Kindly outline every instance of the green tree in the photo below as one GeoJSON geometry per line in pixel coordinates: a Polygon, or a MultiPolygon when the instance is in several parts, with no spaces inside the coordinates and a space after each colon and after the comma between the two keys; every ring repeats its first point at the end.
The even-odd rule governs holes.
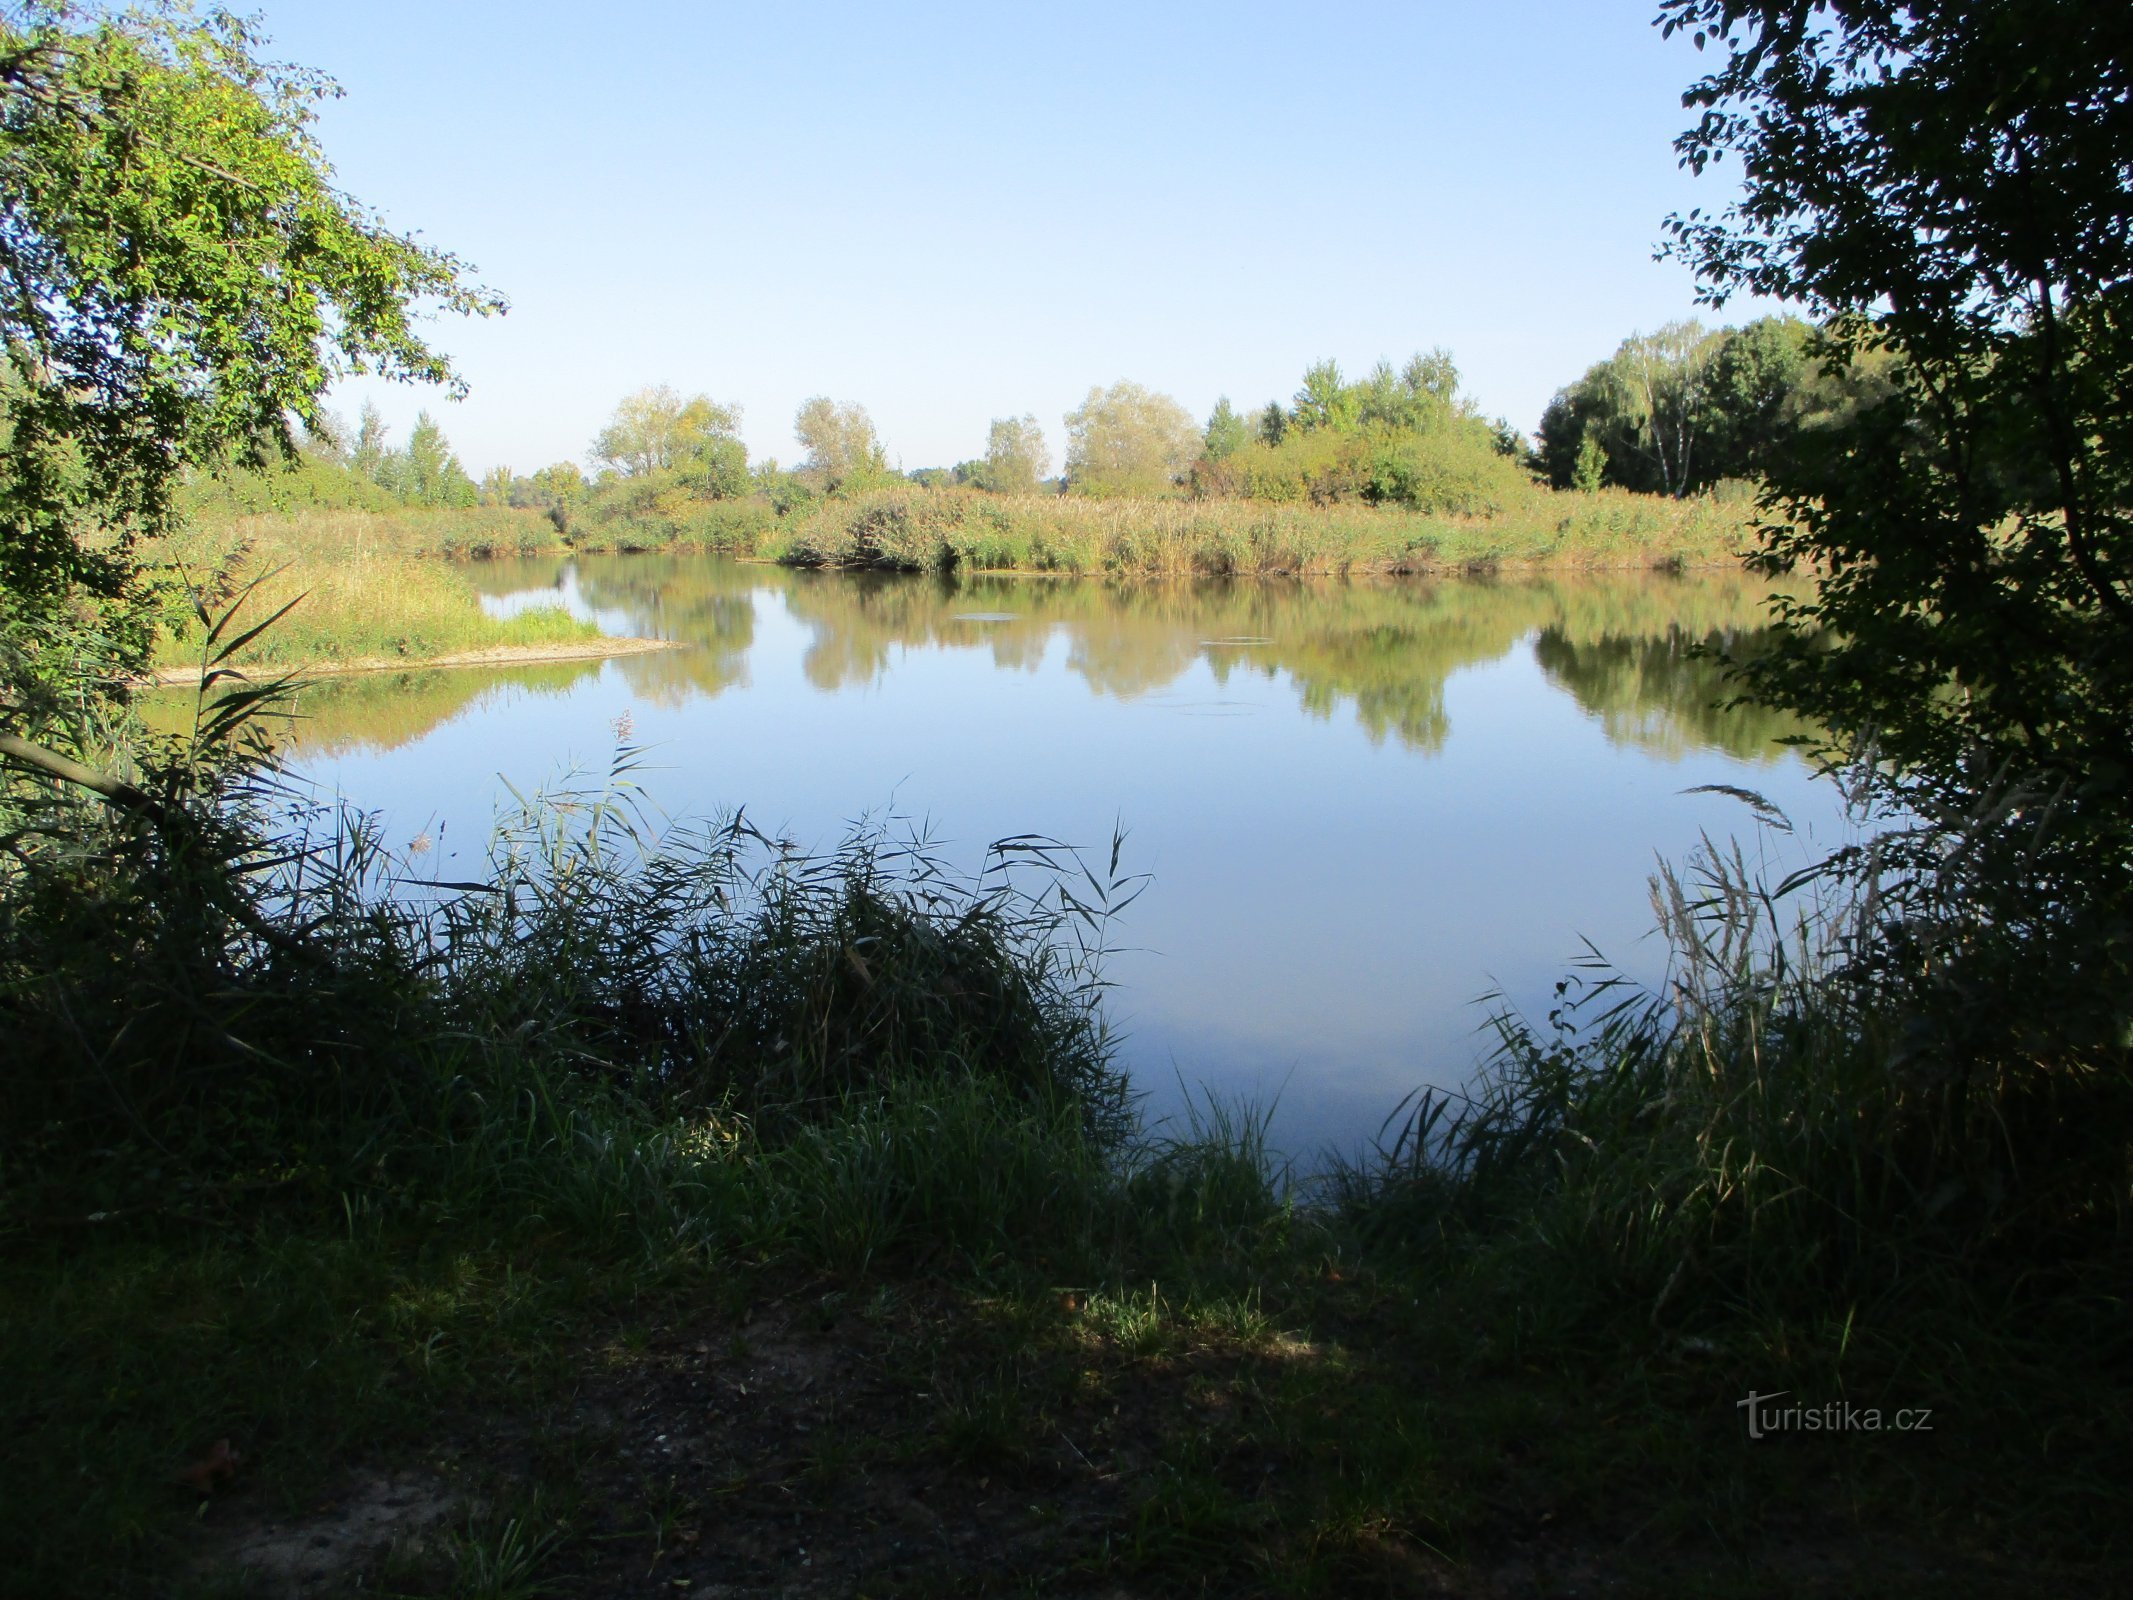
{"type": "Polygon", "coordinates": [[[1253,436],[1251,426],[1233,407],[1228,396],[1219,397],[1203,433],[1203,452],[1212,460],[1220,461],[1234,454],[1250,442],[1253,436]]]}
{"type": "Polygon", "coordinates": [[[1751,688],[1873,755],[1861,772],[1918,825],[1883,842],[1876,859],[1890,868],[1875,947],[1919,1033],[1909,1057],[1964,1138],[2029,1159],[2023,1182],[2054,1183],[2078,1165],[2124,1203],[2133,1094],[2133,607],[2133,12],[2068,0],[1661,0],[1661,25],[1719,49],[1719,62],[1685,97],[1700,117],[1677,144],[1693,170],[1731,156],[1746,177],[1740,199],[1719,214],[1672,218],[1673,249],[1697,269],[1712,304],[1746,291],[1799,304],[1825,329],[1818,355],[1840,378],[1869,369],[1825,424],[1805,427],[1773,471],[1760,565],[1817,575],[1812,596],[1788,609],[1779,646],[1743,666],[1751,688]]]}
{"type": "Polygon", "coordinates": [[[1602,488],[1607,462],[1607,454],[1594,435],[1586,434],[1579,439],[1569,487],[1579,491],[1590,493],[1602,488]]]}
{"type": "Polygon", "coordinates": [[[1329,359],[1314,364],[1306,370],[1302,387],[1295,393],[1288,420],[1291,425],[1302,432],[1323,429],[1339,431],[1351,426],[1357,421],[1357,398],[1343,378],[1337,361],[1329,359]]]}
{"type": "Polygon", "coordinates": [[[584,501],[588,486],[581,470],[574,462],[564,461],[540,469],[524,482],[524,490],[514,484],[513,503],[531,506],[544,511],[560,533],[569,534],[575,514],[584,501]]]}
{"type": "Polygon", "coordinates": [[[400,495],[410,503],[423,506],[464,507],[477,503],[479,490],[462,467],[443,432],[427,411],[422,411],[411,430],[401,473],[400,495]]]}
{"type": "Polygon", "coordinates": [[[94,682],[112,685],[147,659],[152,598],[135,565],[136,540],[169,524],[174,490],[187,470],[212,471],[231,459],[295,458],[298,428],[320,421],[322,393],[341,376],[361,372],[456,385],[448,364],[416,331],[423,303],[478,314],[502,309],[499,297],[466,286],[458,260],[386,229],[338,190],[310,131],[314,105],[333,88],[321,77],[260,62],[249,23],[155,3],[123,12],[86,11],[58,0],[21,0],[0,10],[0,436],[0,597],[0,665],[12,721],[52,725],[56,682],[89,654],[94,682]]]}
{"type": "Polygon", "coordinates": [[[387,452],[389,431],[381,413],[373,402],[366,401],[362,410],[357,433],[350,450],[348,465],[358,474],[376,482],[387,452]]]}
{"type": "Polygon", "coordinates": [[[984,459],[985,487],[1001,493],[1034,494],[1040,482],[1051,470],[1050,450],[1035,416],[1026,414],[1020,418],[995,419],[990,426],[988,449],[984,459]]]}
{"type": "Polygon", "coordinates": [[[619,402],[614,416],[592,443],[593,459],[629,478],[671,473],[691,494],[708,499],[730,498],[746,493],[749,486],[745,446],[738,436],[742,415],[740,406],[716,403],[701,394],[685,397],[666,385],[638,389],[619,402]]]}
{"type": "Polygon", "coordinates": [[[884,480],[890,475],[886,457],[868,412],[858,404],[839,405],[822,395],[805,401],[796,414],[793,434],[809,454],[800,470],[825,492],[861,487],[884,480]]]}
{"type": "Polygon", "coordinates": [[[1808,323],[1793,317],[1771,316],[1725,332],[1716,345],[1707,371],[1705,418],[1697,459],[1699,481],[1763,476],[1774,456],[1787,446],[1820,378],[1820,366],[1809,355],[1815,332],[1808,323]]]}
{"type": "Polygon", "coordinates": [[[1707,416],[1708,379],[1717,343],[1699,322],[1688,320],[1667,324],[1651,334],[1632,334],[1605,369],[1612,411],[1627,427],[1619,436],[1646,464],[1659,492],[1676,497],[1686,495],[1696,483],[1697,447],[1707,416]]]}
{"type": "Polygon", "coordinates": [[[1076,492],[1099,495],[1153,495],[1169,491],[1190,468],[1201,447],[1201,431],[1190,415],[1176,400],[1127,380],[1107,388],[1093,387],[1081,407],[1066,415],[1068,481],[1076,492]]]}
{"type": "Polygon", "coordinates": [[[1803,418],[1839,399],[1810,351],[1816,330],[1796,317],[1780,316],[1706,335],[1696,323],[1678,323],[1651,335],[1634,336],[1552,399],[1539,428],[1541,465],[1556,487],[1572,485],[1588,439],[1603,457],[1607,483],[1647,492],[1684,495],[1725,477],[1758,478],[1787,447],[1803,418]]]}

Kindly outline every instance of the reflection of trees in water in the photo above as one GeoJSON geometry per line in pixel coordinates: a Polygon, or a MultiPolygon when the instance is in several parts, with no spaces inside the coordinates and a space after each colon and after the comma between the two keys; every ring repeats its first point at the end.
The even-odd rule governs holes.
{"type": "Polygon", "coordinates": [[[1582,709],[1598,717],[1608,738],[1672,759],[1698,748],[1714,748],[1744,759],[1774,760],[1784,749],[1779,740],[1808,732],[1807,725],[1787,713],[1760,706],[1727,706],[1733,693],[1719,665],[1694,653],[1699,645],[1738,650],[1752,647],[1756,634],[1749,630],[1717,629],[1698,635],[1674,626],[1658,636],[1604,636],[1576,642],[1558,630],[1546,630],[1535,640],[1535,659],[1552,680],[1571,694],[1582,709]]]}
{"type": "Polygon", "coordinates": [[[747,682],[747,655],[754,642],[754,592],[760,585],[760,569],[673,555],[582,557],[577,562],[577,587],[587,603],[599,611],[622,614],[632,634],[683,641],[690,648],[619,658],[619,667],[634,693],[657,705],[678,706],[697,694],[713,695],[747,682]]]}
{"type": "MultiPolygon", "coordinates": [[[[745,683],[759,596],[774,593],[809,633],[803,670],[824,691],[878,680],[898,650],[923,647],[985,652],[998,670],[1034,671],[1063,635],[1067,667],[1098,693],[1129,699],[1174,685],[1201,661],[1219,684],[1239,674],[1290,678],[1306,711],[1325,718],[1349,709],[1372,738],[1434,751],[1449,734],[1444,685],[1454,672],[1502,658],[1530,634],[1546,673],[1601,719],[1608,735],[1666,755],[1708,746],[1739,755],[1766,755],[1795,725],[1766,712],[1715,709],[1723,694],[1714,666],[1688,657],[1688,640],[1749,633],[1763,621],[1765,587],[1741,575],[1598,575],[1527,580],[1353,581],[1212,580],[1111,582],[1026,576],[913,576],[803,572],[700,556],[642,555],[579,558],[575,578],[585,601],[641,633],[675,639],[691,647],[619,660],[633,692],[668,706],[745,683]]],[[[455,714],[490,687],[563,688],[598,670],[596,661],[478,673],[409,673],[313,692],[305,748],[402,743],[455,714]]],[[[484,563],[479,586],[491,594],[558,586],[564,569],[553,562],[484,563]]]]}
{"type": "MultiPolygon", "coordinates": [[[[290,715],[264,715],[255,720],[277,747],[297,758],[389,750],[418,739],[454,717],[524,694],[561,695],[599,671],[599,660],[579,660],[492,668],[448,668],[364,673],[322,678],[297,689],[290,715]]],[[[172,689],[141,697],[143,719],[156,731],[178,734],[192,727],[195,690],[172,689]]]]}
{"type": "MultiPolygon", "coordinates": [[[[1449,733],[1443,687],[1454,671],[1500,658],[1537,631],[1561,644],[1751,628],[1764,616],[1764,587],[1736,574],[1668,579],[1639,575],[1529,581],[1349,582],[1224,581],[1111,583],[1000,576],[901,578],[812,573],[783,589],[787,604],[812,630],[807,676],[825,690],[878,678],[897,647],[985,648],[999,667],[1034,667],[1057,631],[1068,636],[1068,666],[1099,692],[1126,698],[1167,687],[1204,658],[1219,683],[1237,671],[1287,672],[1308,712],[1323,717],[1349,706],[1374,740],[1395,737],[1411,748],[1435,750],[1449,733]],[[973,623],[971,613],[1011,614],[1014,620],[973,623]]],[[[1696,697],[1700,689],[1678,674],[1652,678],[1650,701],[1625,700],[1645,714],[1642,723],[1624,718],[1625,738],[1742,750],[1767,748],[1753,713],[1712,714],[1696,697]]]]}

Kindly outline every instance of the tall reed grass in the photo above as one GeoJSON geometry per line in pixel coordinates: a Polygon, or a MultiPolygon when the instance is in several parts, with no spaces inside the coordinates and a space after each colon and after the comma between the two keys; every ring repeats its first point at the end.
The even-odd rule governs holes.
{"type": "Polygon", "coordinates": [[[1360,506],[1281,505],[1237,500],[1105,500],[1055,496],[997,496],[943,489],[896,489],[827,502],[758,547],[758,553],[795,564],[1163,576],[1444,572],[1498,566],[1665,568],[1730,562],[1747,543],[1751,508],[1706,498],[1682,501],[1610,491],[1589,495],[1535,489],[1506,511],[1474,516],[1417,513],[1360,506]]]}
{"type": "Polygon", "coordinates": [[[143,561],[164,571],[171,600],[157,645],[158,666],[181,668],[197,664],[205,626],[192,602],[197,594],[213,609],[244,593],[248,623],[287,613],[245,645],[232,665],[284,669],[320,663],[413,661],[459,651],[576,644],[598,637],[599,629],[556,608],[534,608],[507,619],[491,618],[452,559],[503,554],[539,554],[561,548],[550,522],[535,512],[477,508],[472,510],[328,511],[241,517],[218,525],[194,527],[143,550],[143,561]]]}
{"type": "MultiPolygon", "coordinates": [[[[157,768],[148,809],[111,818],[50,795],[35,826],[49,843],[0,875],[0,1003],[20,1058],[38,1065],[0,1085],[8,1173],[72,1191],[84,1212],[150,1203],[179,1170],[212,1187],[265,1168],[330,1186],[372,1187],[365,1163],[405,1164],[515,1105],[581,1109],[618,1127],[719,1129],[755,1148],[843,1118],[866,1117],[907,1078],[975,1083],[1047,1125],[1063,1116],[1099,1149],[1117,1145],[1131,1121],[1098,1006],[1104,924],[1135,887],[1119,870],[1032,838],[1002,841],[974,877],[958,876],[920,840],[863,830],[827,857],[809,857],[734,822],[667,831],[636,804],[626,748],[608,773],[531,796],[500,821],[482,881],[436,884],[413,859],[391,858],[363,819],[309,806],[258,750],[219,764],[197,747],[157,768]],[[62,1137],[44,1158],[21,1160],[41,1137],[62,1137]]],[[[227,691],[199,724],[226,749],[246,724],[261,690],[227,691]]]]}
{"type": "Polygon", "coordinates": [[[2133,1277],[2122,1248],[2130,1155],[2088,1096],[2062,1090],[2047,1123],[2035,1104],[2040,1064],[2007,1059],[1982,1072],[1920,1047],[1933,1030],[1917,980],[1887,970],[1891,909],[1912,897],[1897,872],[1806,869],[1772,889],[1751,872],[1738,845],[1706,843],[1682,871],[1664,866],[1653,880],[1653,914],[1673,953],[1662,989],[1639,992],[1599,961],[1565,982],[1546,1021],[1499,1015],[1495,1056],[1467,1091],[1419,1093],[1375,1162],[1342,1171],[1334,1186],[1341,1204],[1373,1236],[1485,1256],[1557,1308],[1628,1310],[1669,1327],[1754,1315],[1828,1315],[1834,1306],[1867,1321],[1906,1320],[1922,1304],[1980,1281],[2040,1286],[2069,1265],[2117,1295],[2133,1277]]]}

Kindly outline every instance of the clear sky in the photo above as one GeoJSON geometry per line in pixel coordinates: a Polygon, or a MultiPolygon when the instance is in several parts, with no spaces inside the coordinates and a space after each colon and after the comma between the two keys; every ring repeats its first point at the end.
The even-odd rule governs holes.
{"type": "Polygon", "coordinates": [[[1733,179],[1678,172],[1670,141],[1686,122],[1679,94],[1705,60],[1651,28],[1652,0],[1409,0],[1403,4],[908,4],[624,3],[605,11],[533,0],[260,0],[270,56],[326,70],[346,92],[323,110],[318,131],[346,189],[399,227],[461,255],[513,303],[504,319],[436,328],[473,390],[456,406],[426,391],[351,385],[334,398],[348,414],[374,392],[400,440],[419,407],[433,408],[471,471],[579,458],[621,394],[652,381],[742,404],[751,453],[794,462],[793,411],[814,393],[867,406],[893,459],[907,469],[981,455],[990,418],[1034,412],[1059,456],[1063,416],[1095,385],[1130,378],[1175,396],[1201,418],[1225,392],[1242,407],[1292,395],[1308,362],[1332,355],[1349,371],[1445,345],[1483,408],[1530,430],[1551,393],[1632,332],[1696,313],[1688,273],[1651,257],[1668,211],[1725,203],[1733,179]]]}

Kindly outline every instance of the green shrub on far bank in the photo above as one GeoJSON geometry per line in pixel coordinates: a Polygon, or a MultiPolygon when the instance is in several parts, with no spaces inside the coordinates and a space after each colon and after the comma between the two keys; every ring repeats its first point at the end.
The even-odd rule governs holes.
{"type": "Polygon", "coordinates": [[[584,500],[570,524],[569,542],[573,548],[590,551],[702,550],[750,555],[770,537],[778,521],[778,509],[764,496],[709,500],[694,493],[679,473],[652,472],[639,476],[606,478],[584,500]]]}

